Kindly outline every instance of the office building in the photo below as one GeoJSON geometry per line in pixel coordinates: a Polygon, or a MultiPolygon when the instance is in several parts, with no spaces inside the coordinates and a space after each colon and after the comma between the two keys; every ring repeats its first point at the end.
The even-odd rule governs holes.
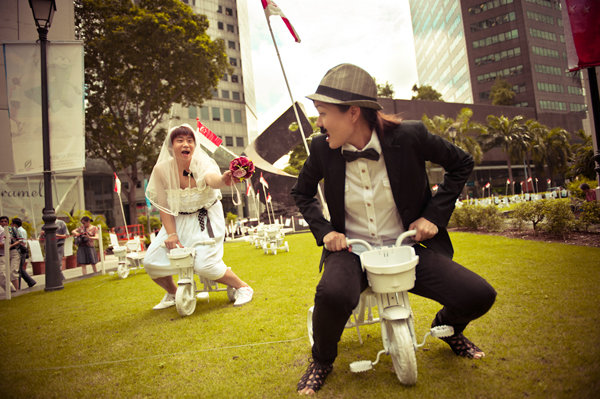
{"type": "Polygon", "coordinates": [[[490,90],[496,79],[501,78],[509,82],[515,92],[514,105],[534,108],[537,115],[544,113],[561,113],[586,111],[585,99],[580,73],[568,72],[561,7],[560,0],[410,0],[419,80],[420,85],[428,84],[441,93],[444,101],[483,104],[491,104],[490,90]]]}

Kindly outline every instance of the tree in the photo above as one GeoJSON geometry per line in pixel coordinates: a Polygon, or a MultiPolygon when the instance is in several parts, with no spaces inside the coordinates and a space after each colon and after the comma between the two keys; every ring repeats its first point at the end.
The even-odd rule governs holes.
{"type": "Polygon", "coordinates": [[[552,179],[557,174],[564,175],[571,153],[571,147],[569,143],[569,133],[565,130],[559,127],[551,129],[535,120],[529,120],[525,123],[531,137],[530,147],[531,157],[536,167],[545,170],[545,175],[552,179]]]}
{"type": "Polygon", "coordinates": [[[140,183],[140,172],[149,173],[156,159],[166,132],[158,126],[176,102],[184,106],[200,106],[204,99],[211,97],[211,92],[228,68],[222,40],[213,41],[206,33],[209,23],[206,16],[194,14],[190,7],[177,0],[141,0],[134,3],[129,0],[77,0],[75,5],[76,33],[84,42],[85,57],[86,111],[86,148],[89,156],[104,159],[114,171],[125,171],[129,181],[128,195],[131,220],[137,220],[135,189],[140,183]]]}
{"type": "Polygon", "coordinates": [[[490,93],[490,97],[492,101],[492,105],[514,105],[514,98],[516,94],[513,90],[511,84],[507,81],[498,77],[491,88],[490,93]]]}
{"type": "MultiPolygon", "coordinates": [[[[307,153],[303,142],[301,142],[293,147],[289,154],[289,159],[288,164],[283,170],[289,174],[297,176],[302,168],[307,158],[307,153]]],[[[316,126],[317,118],[313,116],[308,118],[314,132],[306,139],[309,146],[314,136],[320,133],[320,129],[316,126]]],[[[297,123],[293,123],[291,129],[293,131],[297,130],[297,123]]]]}
{"type": "Polygon", "coordinates": [[[474,112],[469,108],[466,107],[461,109],[456,118],[456,120],[443,115],[434,117],[430,119],[425,113],[421,119],[429,131],[442,137],[447,140],[452,142],[465,151],[472,155],[476,164],[481,163],[483,156],[483,152],[480,145],[474,137],[482,134],[485,130],[484,126],[470,120],[474,112]]]}
{"type": "Polygon", "coordinates": [[[413,100],[419,100],[438,101],[442,101],[442,95],[434,89],[429,85],[423,85],[419,87],[415,84],[411,90],[417,94],[410,99],[413,100]]]}
{"type": "Polygon", "coordinates": [[[393,98],[394,94],[394,92],[393,85],[386,81],[385,84],[378,84],[377,82],[377,95],[378,97],[389,98],[393,98]]]}
{"type": "Polygon", "coordinates": [[[591,180],[595,180],[596,178],[593,143],[592,142],[592,137],[586,134],[583,130],[579,130],[577,135],[582,141],[572,146],[572,151],[571,164],[569,168],[568,175],[569,177],[574,178],[581,175],[591,180]]]}
{"type": "MultiPolygon", "coordinates": [[[[514,181],[512,173],[512,165],[511,160],[514,158],[522,159],[521,155],[526,147],[529,137],[522,123],[523,117],[517,116],[511,119],[504,116],[487,115],[487,130],[479,137],[484,150],[487,151],[495,147],[501,147],[504,151],[506,155],[508,174],[510,181],[514,181]]],[[[514,195],[514,185],[512,185],[512,192],[514,195]]]]}

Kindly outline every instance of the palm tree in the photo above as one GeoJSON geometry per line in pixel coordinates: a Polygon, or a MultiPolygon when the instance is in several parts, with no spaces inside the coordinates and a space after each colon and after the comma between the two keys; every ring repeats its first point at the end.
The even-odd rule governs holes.
{"type": "Polygon", "coordinates": [[[532,158],[537,168],[544,169],[546,177],[552,179],[556,173],[562,172],[563,176],[571,154],[571,147],[569,143],[569,134],[565,129],[558,127],[551,129],[542,124],[534,120],[530,120],[525,123],[534,137],[535,137],[530,148],[532,158]]]}
{"type": "MultiPolygon", "coordinates": [[[[496,147],[500,147],[505,151],[508,170],[508,175],[511,182],[513,181],[512,166],[511,160],[517,157],[521,157],[527,147],[529,136],[524,125],[522,124],[523,116],[517,116],[511,119],[504,116],[487,115],[487,128],[479,138],[485,151],[489,150],[496,147]]],[[[511,191],[514,195],[514,184],[511,191]]]]}
{"type": "Polygon", "coordinates": [[[456,145],[473,156],[475,163],[480,164],[483,158],[483,152],[480,145],[473,136],[485,132],[485,127],[478,123],[469,121],[473,114],[472,110],[468,108],[463,108],[457,115],[456,120],[442,115],[437,115],[430,119],[425,113],[422,118],[422,120],[428,130],[432,133],[440,136],[456,145]]]}

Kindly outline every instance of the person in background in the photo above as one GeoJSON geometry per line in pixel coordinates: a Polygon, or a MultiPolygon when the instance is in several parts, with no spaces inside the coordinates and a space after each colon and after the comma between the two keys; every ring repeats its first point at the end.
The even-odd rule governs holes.
{"type": "MultiPolygon", "coordinates": [[[[67,227],[65,222],[60,219],[56,219],[56,223],[58,226],[55,234],[56,234],[58,261],[61,266],[61,277],[64,281],[64,276],[62,272],[64,269],[62,261],[64,257],[64,249],[65,239],[70,235],[67,227]]],[[[39,239],[44,241],[45,235],[45,231],[43,230],[41,231],[39,239]]]]}
{"type": "Polygon", "coordinates": [[[27,284],[29,288],[35,286],[37,282],[27,273],[26,268],[26,261],[28,254],[27,240],[28,238],[27,232],[22,226],[22,220],[16,217],[11,220],[11,225],[15,231],[16,237],[19,243],[16,246],[19,256],[19,289],[20,287],[20,278],[22,278],[27,284]]]}
{"type": "Polygon", "coordinates": [[[98,262],[94,242],[99,239],[98,234],[98,227],[91,224],[91,219],[87,216],[83,216],[81,219],[81,226],[71,232],[75,239],[75,243],[78,247],[77,252],[77,262],[82,268],[82,274],[87,275],[87,264],[91,265],[94,273],[97,273],[96,264],[98,262]]]}
{"type": "Polygon", "coordinates": [[[5,256],[5,242],[6,236],[4,230],[9,224],[9,218],[6,216],[0,216],[0,288],[0,292],[4,292],[6,284],[6,261],[11,265],[9,278],[12,285],[10,286],[11,292],[15,292],[18,288],[18,261],[17,263],[18,255],[18,250],[14,250],[15,261],[13,263],[11,260],[13,253],[13,249],[11,243],[11,228],[9,227],[8,243],[10,249],[8,259],[5,256]]]}
{"type": "Polygon", "coordinates": [[[585,200],[589,202],[589,201],[593,201],[597,200],[596,193],[596,191],[590,188],[590,186],[586,183],[582,183],[579,187],[583,192],[585,196],[585,200]]]}

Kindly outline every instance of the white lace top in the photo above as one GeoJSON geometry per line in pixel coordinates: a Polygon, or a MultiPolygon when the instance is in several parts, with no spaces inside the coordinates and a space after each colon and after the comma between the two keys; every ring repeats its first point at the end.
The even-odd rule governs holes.
{"type": "Polygon", "coordinates": [[[167,193],[169,204],[178,204],[177,209],[181,212],[193,212],[213,204],[215,200],[220,200],[222,197],[220,190],[214,189],[206,185],[202,188],[198,187],[173,190],[167,190],[167,193]]]}

